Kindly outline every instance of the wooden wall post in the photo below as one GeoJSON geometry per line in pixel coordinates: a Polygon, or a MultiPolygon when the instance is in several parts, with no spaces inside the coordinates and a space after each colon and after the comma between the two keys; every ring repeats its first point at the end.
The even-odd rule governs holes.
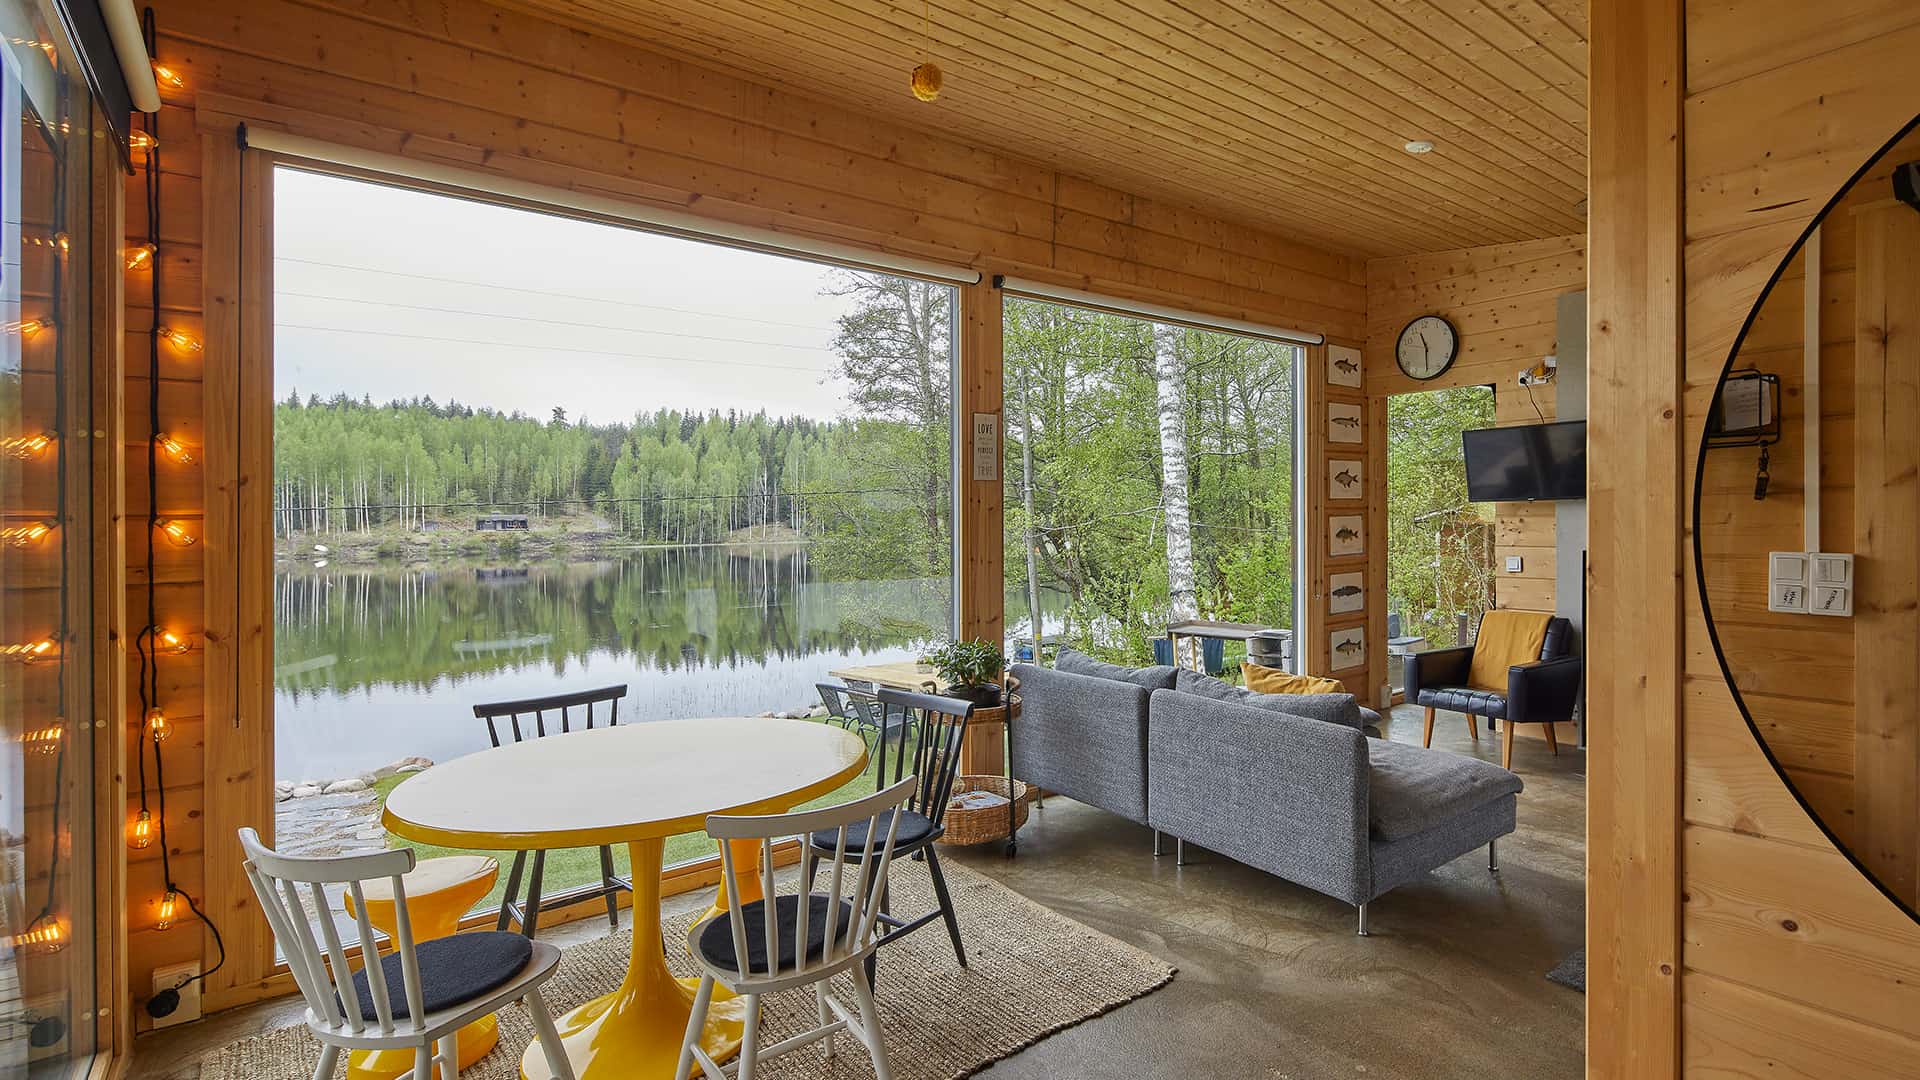
{"type": "Polygon", "coordinates": [[[1683,71],[1683,0],[1621,0],[1593,6],[1591,29],[1591,209],[1589,217],[1590,461],[1591,554],[1588,637],[1589,735],[1587,1076],[1655,1080],[1678,1075],[1680,739],[1683,559],[1681,287],[1681,110],[1683,71]]]}
{"type": "Polygon", "coordinates": [[[1002,294],[989,277],[978,283],[960,287],[958,399],[956,405],[962,436],[958,444],[958,574],[955,598],[961,637],[998,642],[1004,638],[1003,485],[999,468],[991,480],[973,480],[974,418],[979,413],[993,416],[1003,451],[1005,434],[1002,411],[1002,294]]]}

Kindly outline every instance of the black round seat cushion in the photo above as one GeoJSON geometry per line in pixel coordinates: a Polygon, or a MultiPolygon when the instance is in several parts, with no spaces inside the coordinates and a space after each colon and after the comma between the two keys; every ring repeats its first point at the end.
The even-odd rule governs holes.
{"type": "MultiPolygon", "coordinates": [[[[715,966],[748,974],[770,974],[765,929],[765,901],[757,900],[712,919],[702,929],[697,943],[702,956],[715,966]],[[736,917],[743,919],[748,955],[748,968],[742,969],[737,962],[732,920],[736,917]]],[[[777,971],[796,967],[795,917],[801,897],[789,894],[778,896],[775,901],[776,934],[779,950],[777,971]]],[[[827,917],[833,906],[832,898],[822,894],[809,894],[807,946],[805,957],[810,961],[818,958],[825,949],[827,917]]],[[[840,899],[834,938],[836,943],[845,939],[850,930],[854,912],[852,904],[840,899]]]]}
{"type": "MultiPolygon", "coordinates": [[[[510,981],[525,968],[532,955],[532,942],[521,934],[495,931],[461,933],[416,944],[424,1009],[430,1013],[467,1002],[510,981]]],[[[409,1017],[400,955],[387,954],[381,964],[394,1018],[409,1017]]],[[[368,981],[368,969],[355,972],[353,979],[363,1020],[378,1020],[368,981]]]]}
{"type": "MultiPolygon", "coordinates": [[[[895,836],[896,855],[920,845],[936,832],[936,827],[930,819],[914,811],[902,810],[895,836]]],[[[866,844],[870,821],[862,820],[847,827],[846,846],[849,859],[857,862],[866,844]]],[[[823,829],[811,834],[809,844],[816,851],[830,854],[835,851],[838,840],[838,829],[823,829]]],[[[881,834],[874,839],[876,848],[884,843],[887,818],[883,815],[880,820],[881,834]]]]}

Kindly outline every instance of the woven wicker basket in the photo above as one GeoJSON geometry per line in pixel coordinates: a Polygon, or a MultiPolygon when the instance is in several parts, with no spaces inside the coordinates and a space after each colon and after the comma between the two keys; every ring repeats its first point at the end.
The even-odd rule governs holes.
{"type": "MultiPolygon", "coordinates": [[[[971,809],[957,807],[950,802],[944,821],[945,831],[940,842],[955,846],[964,846],[1005,839],[1008,835],[1008,808],[1004,805],[971,809]]],[[[962,775],[955,778],[953,797],[972,791],[985,791],[1004,796],[1008,795],[1010,782],[1006,777],[987,775],[962,775]]],[[[1011,780],[1014,830],[1025,824],[1035,791],[1024,782],[1011,780]]]]}

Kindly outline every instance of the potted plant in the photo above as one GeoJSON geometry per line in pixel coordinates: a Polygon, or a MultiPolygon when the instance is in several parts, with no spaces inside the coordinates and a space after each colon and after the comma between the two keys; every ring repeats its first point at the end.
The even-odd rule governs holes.
{"type": "Polygon", "coordinates": [[[946,695],[973,702],[980,707],[997,707],[1001,699],[1000,677],[1005,665],[1005,660],[998,646],[982,640],[947,642],[929,654],[927,659],[947,686],[946,695]]]}

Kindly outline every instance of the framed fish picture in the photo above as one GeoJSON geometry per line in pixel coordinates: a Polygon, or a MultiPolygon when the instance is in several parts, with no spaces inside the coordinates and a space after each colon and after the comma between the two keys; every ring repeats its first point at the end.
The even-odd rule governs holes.
{"type": "Polygon", "coordinates": [[[1358,444],[1364,441],[1363,410],[1359,404],[1340,402],[1328,402],[1328,441],[1332,443],[1358,444]]]}
{"type": "Polygon", "coordinates": [[[1332,386],[1358,388],[1362,386],[1361,353],[1355,348],[1329,344],[1327,348],[1327,383],[1332,386]]]}
{"type": "Polygon", "coordinates": [[[1336,459],[1329,460],[1329,478],[1328,499],[1333,500],[1359,500],[1365,496],[1364,466],[1362,461],[1354,459],[1336,459]]]}
{"type": "Polygon", "coordinates": [[[1328,554],[1333,557],[1359,556],[1365,553],[1363,515],[1336,515],[1329,519],[1329,537],[1328,554]]]}
{"type": "Polygon", "coordinates": [[[1366,602],[1364,582],[1364,574],[1360,572],[1335,573],[1329,578],[1328,613],[1335,615],[1363,611],[1366,602]]]}
{"type": "Polygon", "coordinates": [[[1364,666],[1366,659],[1365,632],[1364,626],[1332,631],[1330,635],[1330,669],[1336,671],[1364,666]]]}

